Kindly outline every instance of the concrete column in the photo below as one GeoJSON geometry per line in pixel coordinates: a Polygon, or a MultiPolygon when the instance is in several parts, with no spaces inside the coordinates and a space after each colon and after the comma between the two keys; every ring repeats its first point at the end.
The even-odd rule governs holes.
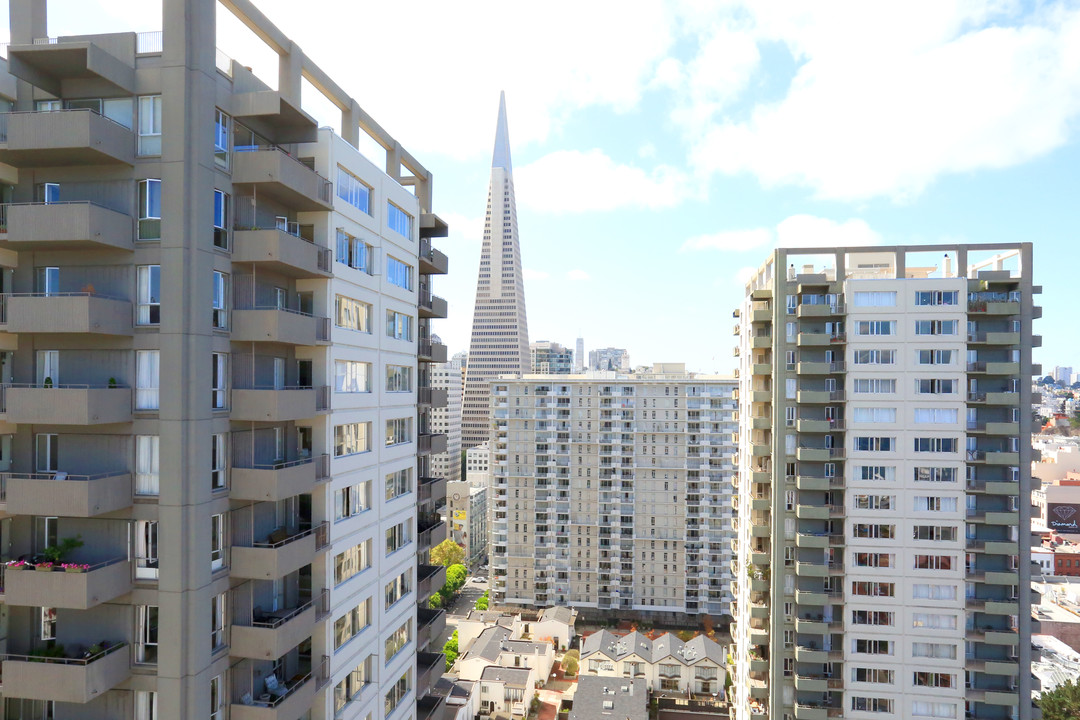
{"type": "MultiPolygon", "coordinates": [[[[968,274],[968,252],[965,246],[965,248],[956,249],[956,276],[959,278],[967,278],[968,274]]],[[[1026,269],[1021,268],[1022,272],[1026,272],[1026,269]]]]}
{"type": "Polygon", "coordinates": [[[301,79],[304,56],[301,48],[293,42],[290,51],[279,56],[279,71],[278,90],[282,97],[296,107],[300,107],[302,88],[301,79]]]}
{"type": "Polygon", "coordinates": [[[9,0],[9,15],[11,35],[11,44],[29,44],[33,42],[34,38],[47,37],[47,0],[9,0]]]}
{"type": "Polygon", "coordinates": [[[394,145],[386,150],[386,156],[385,171],[388,175],[396,180],[401,180],[400,144],[395,141],[394,145]]]}
{"type": "Polygon", "coordinates": [[[358,147],[360,130],[359,126],[360,120],[360,109],[355,100],[352,100],[350,108],[342,110],[341,129],[341,137],[347,142],[354,147],[358,147]]]}

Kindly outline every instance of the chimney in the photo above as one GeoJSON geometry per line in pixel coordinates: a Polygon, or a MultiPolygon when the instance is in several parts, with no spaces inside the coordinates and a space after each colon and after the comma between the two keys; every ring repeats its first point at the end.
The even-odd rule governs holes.
{"type": "Polygon", "coordinates": [[[944,277],[952,277],[952,261],[948,253],[945,253],[944,260],[944,277]]]}

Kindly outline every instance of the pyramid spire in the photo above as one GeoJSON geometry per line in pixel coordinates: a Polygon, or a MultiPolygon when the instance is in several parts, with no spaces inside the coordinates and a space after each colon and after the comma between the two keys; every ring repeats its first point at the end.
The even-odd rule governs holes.
{"type": "Polygon", "coordinates": [[[512,168],[508,129],[505,100],[505,92],[501,91],[495,142],[493,155],[492,166],[505,169],[508,173],[512,173],[512,168]]]}

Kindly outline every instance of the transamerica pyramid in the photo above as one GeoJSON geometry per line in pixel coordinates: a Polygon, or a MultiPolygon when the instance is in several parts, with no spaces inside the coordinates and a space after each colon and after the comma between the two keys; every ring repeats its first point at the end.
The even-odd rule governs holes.
{"type": "Polygon", "coordinates": [[[505,93],[501,93],[487,204],[487,209],[465,381],[462,411],[462,448],[466,449],[487,442],[489,429],[489,382],[500,375],[526,373],[531,368],[521,259],[505,101],[505,93]]]}

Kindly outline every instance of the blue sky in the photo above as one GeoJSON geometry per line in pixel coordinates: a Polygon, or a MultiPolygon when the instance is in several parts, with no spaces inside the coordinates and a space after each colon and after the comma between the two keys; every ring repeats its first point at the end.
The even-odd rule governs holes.
{"type": "MultiPolygon", "coordinates": [[[[574,4],[470,3],[370,3],[306,0],[301,18],[294,0],[261,0],[259,6],[435,174],[435,211],[451,223],[452,235],[440,244],[451,257],[451,272],[435,289],[450,301],[451,317],[434,327],[454,352],[467,346],[499,89],[507,93],[531,338],[627,347],[633,364],[685,361],[692,370],[728,372],[732,367],[731,311],[741,299],[742,278],[775,244],[802,245],[1033,241],[1044,316],[1035,329],[1045,337],[1035,359],[1045,365],[1080,365],[1077,325],[1077,221],[1080,214],[1080,5],[1076,2],[748,3],[732,2],[595,2],[574,4]]],[[[154,30],[160,27],[160,4],[150,0],[51,0],[50,35],[80,30],[154,30]]],[[[277,70],[270,52],[221,10],[218,45],[274,84],[277,70]]],[[[309,87],[304,107],[329,125],[339,121],[309,87]]]]}

